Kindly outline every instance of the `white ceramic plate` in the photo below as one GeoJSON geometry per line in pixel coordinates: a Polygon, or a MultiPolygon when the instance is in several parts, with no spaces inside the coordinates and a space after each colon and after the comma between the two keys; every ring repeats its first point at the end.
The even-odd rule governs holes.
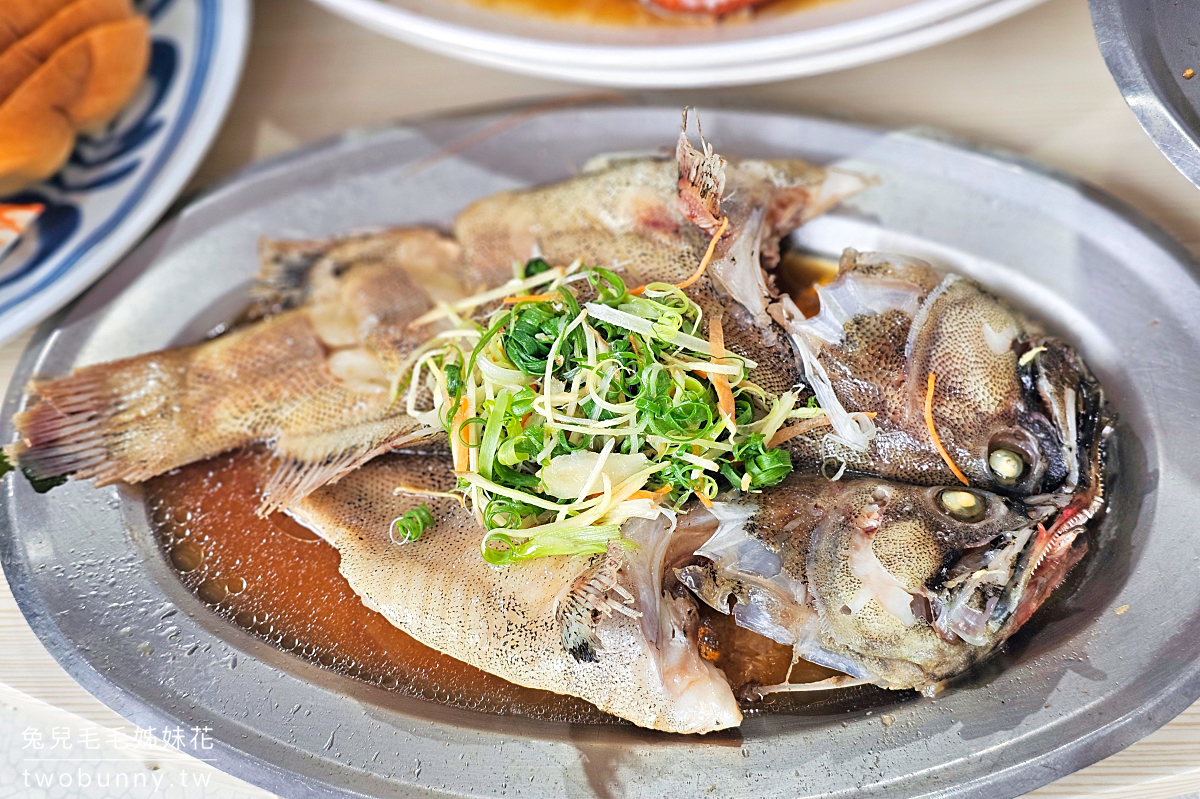
{"type": "Polygon", "coordinates": [[[325,7],[377,32],[447,55],[526,74],[607,86],[648,88],[687,87],[743,84],[826,72],[888,58],[969,33],[1018,13],[1043,0],[838,0],[789,14],[763,14],[747,22],[709,26],[624,27],[574,24],[492,11],[463,0],[314,0],[325,7]]]}
{"type": "Polygon", "coordinates": [[[231,100],[240,75],[249,32],[250,0],[138,0],[135,5],[151,19],[152,50],[148,75],[139,95],[101,135],[80,138],[68,164],[55,177],[0,202],[43,204],[45,211],[9,252],[0,255],[0,341],[11,338],[68,302],[127,252],[160,217],[187,182],[214,137],[231,100]]]}

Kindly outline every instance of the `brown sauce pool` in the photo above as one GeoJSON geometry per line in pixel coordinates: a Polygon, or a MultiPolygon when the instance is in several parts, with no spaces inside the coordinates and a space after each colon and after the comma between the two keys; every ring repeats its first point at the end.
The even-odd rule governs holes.
{"type": "MultiPolygon", "coordinates": [[[[409,696],[485,712],[578,723],[621,723],[580,699],[517,686],[426,647],[365,606],[338,571],[338,551],[284,514],[257,518],[261,453],[239,452],[190,465],[148,481],[145,496],[156,536],[183,584],[219,614],[284,651],[292,652],[322,667],[409,696]]],[[[703,607],[699,634],[702,653],[724,670],[733,685],[779,683],[787,678],[791,649],[735,626],[730,618],[703,607]]],[[[835,672],[800,662],[791,673],[795,683],[821,679],[835,672]]],[[[790,706],[813,695],[803,694],[773,705],[790,706]]]]}
{"type": "Polygon", "coordinates": [[[689,15],[655,11],[639,0],[466,0],[472,4],[493,11],[523,16],[531,16],[570,24],[621,27],[684,27],[703,28],[743,24],[757,18],[772,18],[828,4],[838,0],[772,0],[754,9],[747,9],[716,18],[703,15],[689,15]]]}

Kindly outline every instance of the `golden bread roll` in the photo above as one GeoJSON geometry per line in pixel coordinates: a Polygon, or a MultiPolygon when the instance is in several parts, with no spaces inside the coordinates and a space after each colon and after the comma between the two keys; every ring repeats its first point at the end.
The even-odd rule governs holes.
{"type": "Polygon", "coordinates": [[[14,43],[30,33],[61,9],[70,4],[74,0],[0,0],[0,53],[5,50],[14,43]]]}
{"type": "Polygon", "coordinates": [[[98,25],[133,17],[133,9],[130,0],[76,0],[52,16],[31,33],[13,44],[0,55],[0,103],[5,99],[27,78],[59,48],[75,37],[98,25]]]}
{"type": "Polygon", "coordinates": [[[138,16],[96,27],[77,38],[87,40],[92,56],[92,68],[87,77],[82,91],[67,111],[78,130],[91,130],[101,127],[112,119],[132,98],[146,73],[149,59],[149,22],[143,17],[138,16]]]}
{"type": "Polygon", "coordinates": [[[74,38],[58,49],[0,104],[0,197],[46,177],[57,171],[70,155],[77,131],[101,126],[108,121],[130,100],[145,74],[149,55],[148,23],[142,16],[94,27],[74,38]]]}
{"type": "Polygon", "coordinates": [[[92,66],[90,48],[83,46],[67,46],[58,51],[0,105],[0,197],[54,173],[67,159],[74,145],[76,127],[65,111],[79,96],[92,66]]]}

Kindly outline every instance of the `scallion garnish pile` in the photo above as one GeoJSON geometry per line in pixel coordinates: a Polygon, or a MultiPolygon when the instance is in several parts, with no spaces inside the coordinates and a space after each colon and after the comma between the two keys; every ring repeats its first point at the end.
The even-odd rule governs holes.
{"type": "Polygon", "coordinates": [[[576,264],[563,268],[535,257],[505,286],[438,309],[421,322],[447,317],[454,327],[437,334],[413,355],[395,391],[411,415],[442,426],[449,435],[459,490],[487,531],[480,548],[486,561],[499,566],[541,556],[603,552],[627,519],[676,512],[694,495],[707,505],[722,490],[753,491],[780,482],[792,469],[787,451],[766,445],[787,419],[821,414],[820,408],[795,408],[795,393],[772,399],[746,376],[756,364],[724,349],[721,319],[708,320],[708,338],[703,338],[702,309],[683,291],[691,281],[678,285],[654,283],[630,290],[614,271],[576,264]],[[578,298],[586,281],[592,300],[581,305],[578,298]],[[418,407],[431,394],[433,409],[418,407]]]}

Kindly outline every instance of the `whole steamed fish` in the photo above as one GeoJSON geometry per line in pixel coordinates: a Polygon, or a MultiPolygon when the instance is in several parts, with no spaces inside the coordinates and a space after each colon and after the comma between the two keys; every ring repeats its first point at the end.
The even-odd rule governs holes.
{"type": "Polygon", "coordinates": [[[77,369],[68,377],[31,383],[29,406],[14,419],[22,440],[9,449],[24,470],[37,479],[69,474],[104,485],[120,481],[139,482],[179,466],[259,441],[274,453],[274,469],[264,489],[263,513],[287,505],[386,450],[428,436],[432,431],[393,406],[389,377],[429,333],[412,331],[408,324],[433,306],[429,291],[439,298],[455,292],[461,252],[453,241],[425,229],[397,229],[381,233],[326,241],[264,243],[262,279],[246,324],[210,341],[77,369]]]}
{"type": "Polygon", "coordinates": [[[653,281],[680,283],[695,273],[715,235],[715,262],[688,288],[710,315],[724,316],[725,344],[734,353],[755,352],[754,381],[776,397],[795,385],[800,373],[788,338],[766,312],[767,282],[759,262],[774,262],[780,236],[864,185],[858,176],[826,171],[799,161],[739,161],[729,165],[707,147],[698,152],[681,132],[676,160],[652,157],[615,159],[596,165],[588,175],[551,186],[485,198],[463,212],[454,228],[465,247],[431,230],[412,228],[330,241],[264,243],[262,276],[244,326],[208,342],[79,369],[68,377],[32,383],[30,408],[15,418],[22,440],[8,449],[32,478],[72,475],[104,484],[141,481],[178,466],[252,443],[266,443],[277,457],[277,468],[264,490],[263,513],[283,508],[383,452],[430,435],[432,430],[401,410],[389,391],[404,370],[407,356],[439,330],[424,323],[435,304],[463,298],[462,287],[497,286],[511,280],[513,261],[524,262],[536,244],[547,259],[564,266],[576,260],[621,268],[632,286],[653,281]]]}
{"type": "Polygon", "coordinates": [[[340,551],[342,573],[364,602],[414,638],[450,656],[521,685],[577,696],[635,724],[671,732],[696,733],[736,726],[741,720],[734,689],[760,692],[821,689],[868,681],[892,689],[930,689],[988,656],[1026,621],[1086,550],[1086,543],[1045,529],[1055,508],[1027,506],[975,488],[910,486],[871,478],[834,483],[817,475],[794,474],[780,485],[734,503],[716,503],[709,512],[698,506],[678,521],[634,519],[625,525],[626,550],[614,542],[603,555],[549,557],[496,569],[480,558],[478,523],[455,500],[439,495],[455,484],[447,457],[397,453],[374,461],[299,503],[289,512],[340,551]],[[793,648],[794,656],[846,674],[815,684],[735,686],[699,652],[696,597],[755,633],[793,648]],[[437,522],[415,542],[394,540],[392,522],[423,502],[429,506],[437,522]]]}

